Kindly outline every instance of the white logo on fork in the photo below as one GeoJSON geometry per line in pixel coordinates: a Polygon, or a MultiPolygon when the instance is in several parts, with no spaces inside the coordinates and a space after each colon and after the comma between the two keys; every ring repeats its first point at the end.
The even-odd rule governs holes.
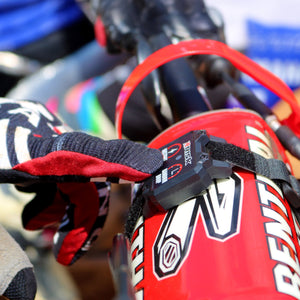
{"type": "Polygon", "coordinates": [[[235,173],[227,179],[216,180],[203,195],[185,202],[167,213],[156,239],[153,250],[154,256],[154,265],[155,273],[159,278],[163,278],[175,275],[185,259],[188,255],[199,215],[201,214],[206,233],[209,238],[224,241],[239,233],[240,220],[243,183],[242,179],[235,173]]]}

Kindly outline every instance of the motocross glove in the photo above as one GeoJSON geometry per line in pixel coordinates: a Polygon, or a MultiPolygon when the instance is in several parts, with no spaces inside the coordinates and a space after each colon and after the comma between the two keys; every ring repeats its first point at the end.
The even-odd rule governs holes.
{"type": "Polygon", "coordinates": [[[54,251],[57,261],[65,265],[71,264],[87,251],[101,229],[104,223],[107,212],[109,185],[105,182],[98,182],[108,179],[113,182],[118,182],[119,178],[129,181],[143,181],[158,169],[162,164],[162,158],[159,151],[128,140],[112,140],[108,141],[80,132],[67,132],[67,128],[57,117],[52,114],[40,103],[31,101],[17,101],[0,98],[0,139],[2,139],[2,146],[0,150],[0,183],[11,183],[16,185],[19,190],[36,193],[34,199],[25,206],[22,217],[25,228],[31,230],[41,229],[45,227],[60,224],[54,237],[54,251]]]}

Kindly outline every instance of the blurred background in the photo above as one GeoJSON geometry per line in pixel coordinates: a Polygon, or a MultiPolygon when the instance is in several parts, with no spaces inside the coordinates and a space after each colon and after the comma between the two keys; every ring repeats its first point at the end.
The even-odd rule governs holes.
{"type": "MultiPolygon", "coordinates": [[[[91,20],[95,16],[89,11],[82,12],[82,7],[86,8],[84,1],[63,0],[2,0],[0,6],[0,97],[37,100],[43,102],[51,111],[60,115],[72,128],[85,131],[107,139],[116,138],[113,123],[115,104],[119,90],[136,62],[124,54],[110,55],[95,40],[94,28],[91,20]]],[[[103,231],[88,254],[70,267],[62,267],[55,262],[51,250],[52,233],[46,231],[35,233],[22,231],[20,217],[23,205],[31,199],[31,195],[25,195],[16,191],[12,186],[2,185],[0,189],[0,221],[25,250],[35,267],[38,280],[38,291],[37,300],[76,300],[112,299],[114,295],[113,283],[107,259],[107,253],[111,249],[113,236],[119,232],[123,232],[125,218],[130,202],[131,196],[130,185],[113,185],[112,189],[109,215],[103,231]]],[[[216,12],[223,17],[225,25],[225,35],[228,45],[244,53],[285,81],[295,92],[298,97],[300,84],[300,20],[299,16],[300,2],[296,0],[251,1],[225,0],[205,0],[213,16],[216,12]]],[[[134,105],[127,111],[128,134],[129,138],[131,130],[135,130],[135,139],[140,140],[144,132],[136,126],[142,118],[147,124],[149,139],[156,134],[157,130],[147,114],[139,92],[132,96],[134,105]],[[133,124],[133,129],[129,128],[133,124]]],[[[247,84],[260,98],[282,116],[288,113],[287,107],[272,94],[249,78],[244,76],[240,79],[247,84]]],[[[233,107],[238,105],[231,97],[226,105],[233,107]]]]}

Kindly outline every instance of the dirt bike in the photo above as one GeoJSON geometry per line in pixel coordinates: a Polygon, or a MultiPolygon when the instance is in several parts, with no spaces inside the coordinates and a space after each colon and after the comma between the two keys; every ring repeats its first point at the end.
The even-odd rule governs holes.
{"type": "Polygon", "coordinates": [[[148,37],[140,35],[137,44],[137,59],[140,63],[125,82],[118,100],[116,112],[116,125],[120,139],[124,130],[123,117],[128,99],[140,82],[149,112],[161,133],[152,137],[149,146],[160,149],[166,162],[160,172],[144,183],[135,186],[136,191],[126,226],[126,235],[121,234],[116,236],[110,259],[116,284],[116,299],[211,299],[300,299],[299,282],[299,190],[297,181],[292,175],[292,167],[286,155],[286,149],[299,158],[299,130],[300,110],[292,91],[280,80],[245,57],[219,41],[208,39],[197,40],[192,35],[190,41],[172,41],[162,31],[148,37]],[[267,87],[290,105],[292,112],[287,119],[279,121],[268,107],[264,105],[244,86],[239,83],[236,70],[240,70],[267,87]],[[244,109],[215,109],[215,102],[226,97],[232,93],[243,105],[244,109]],[[209,91],[222,86],[221,93],[214,94],[209,91]]]}
{"type": "Polygon", "coordinates": [[[116,236],[110,258],[118,299],[300,299],[299,240],[300,236],[299,213],[299,184],[293,173],[291,164],[286,154],[286,149],[299,159],[299,132],[300,109],[294,94],[281,80],[246,57],[220,41],[208,39],[194,39],[171,44],[162,32],[146,40],[141,36],[137,43],[137,57],[143,57],[124,84],[118,99],[116,109],[116,126],[119,139],[123,136],[122,121],[126,105],[132,93],[141,82],[150,113],[162,132],[149,143],[149,147],[160,149],[164,160],[164,167],[147,181],[135,186],[135,193],[126,226],[126,234],[116,236]],[[292,112],[287,119],[281,120],[248,89],[239,82],[236,76],[237,70],[246,74],[270,90],[290,105],[292,112]],[[230,93],[242,104],[244,108],[212,109],[203,87],[216,87],[224,84],[230,93]],[[167,117],[160,111],[164,95],[172,117],[167,117]],[[200,89],[199,82],[204,83],[200,89]]]}

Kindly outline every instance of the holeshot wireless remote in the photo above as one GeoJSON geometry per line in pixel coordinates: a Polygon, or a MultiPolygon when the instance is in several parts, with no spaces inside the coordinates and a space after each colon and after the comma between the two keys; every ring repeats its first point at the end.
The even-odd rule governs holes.
{"type": "Polygon", "coordinates": [[[209,137],[205,130],[196,130],[188,133],[159,149],[163,156],[164,162],[162,168],[150,178],[144,182],[142,189],[142,195],[147,199],[162,207],[166,210],[178,205],[187,200],[197,196],[203,191],[207,189],[214,179],[229,177],[232,173],[232,165],[223,161],[218,161],[211,158],[205,147],[210,140],[221,142],[225,142],[225,140],[211,136],[209,137]]]}

